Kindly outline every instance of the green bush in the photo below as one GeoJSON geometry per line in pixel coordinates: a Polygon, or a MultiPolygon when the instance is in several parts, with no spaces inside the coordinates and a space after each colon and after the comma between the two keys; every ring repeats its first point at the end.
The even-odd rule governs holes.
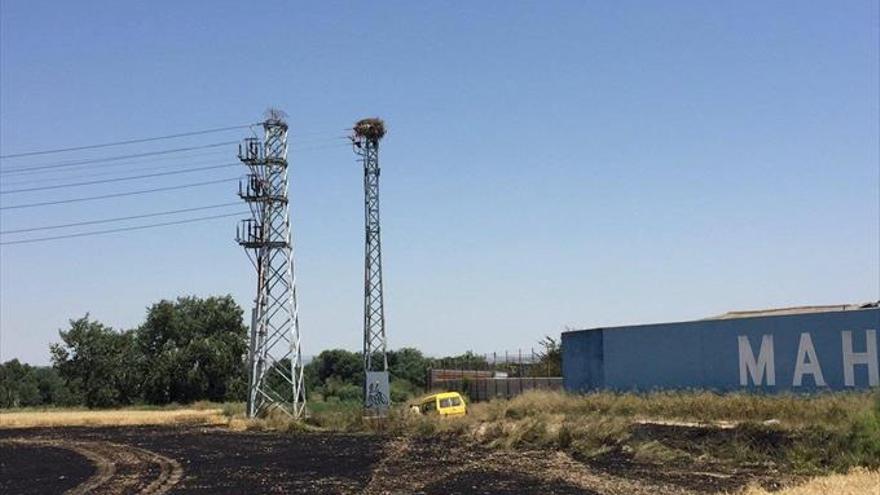
{"type": "Polygon", "coordinates": [[[391,402],[394,404],[403,404],[407,402],[418,395],[420,395],[415,385],[404,379],[392,379],[390,386],[390,390],[391,402]]]}
{"type": "Polygon", "coordinates": [[[336,377],[330,377],[325,383],[320,392],[327,401],[333,398],[341,402],[361,402],[363,399],[363,394],[360,386],[345,382],[336,377]]]}
{"type": "Polygon", "coordinates": [[[880,466],[880,393],[876,393],[875,402],[872,410],[864,413],[854,421],[850,429],[847,441],[850,445],[850,449],[857,464],[865,465],[871,467],[876,467],[880,466]]]}

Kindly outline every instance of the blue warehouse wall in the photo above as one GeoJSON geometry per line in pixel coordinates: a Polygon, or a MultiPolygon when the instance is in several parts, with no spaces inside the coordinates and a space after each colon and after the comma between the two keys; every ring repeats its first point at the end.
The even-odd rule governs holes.
{"type": "Polygon", "coordinates": [[[747,389],[772,392],[858,389],[880,386],[880,309],[860,310],[758,317],[608,328],[566,332],[562,334],[564,387],[570,391],[586,391],[599,389],[640,390],[696,388],[726,391],[747,389]]]}

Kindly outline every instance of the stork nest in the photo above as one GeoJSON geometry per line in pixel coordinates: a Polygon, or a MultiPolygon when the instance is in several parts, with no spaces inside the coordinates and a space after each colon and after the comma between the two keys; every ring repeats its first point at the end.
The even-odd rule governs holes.
{"type": "Polygon", "coordinates": [[[383,120],[379,118],[367,118],[359,121],[354,125],[353,130],[356,137],[360,137],[372,141],[376,142],[383,138],[386,133],[385,125],[383,120]]]}
{"type": "Polygon", "coordinates": [[[287,128],[287,121],[286,123],[287,114],[283,111],[279,109],[269,107],[264,113],[265,120],[265,124],[276,125],[281,125],[287,128]]]}

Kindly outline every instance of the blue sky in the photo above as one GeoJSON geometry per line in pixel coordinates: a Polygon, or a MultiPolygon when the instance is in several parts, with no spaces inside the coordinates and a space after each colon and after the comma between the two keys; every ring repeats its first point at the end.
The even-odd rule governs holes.
{"type": "MultiPolygon", "coordinates": [[[[389,345],[415,345],[432,354],[526,348],[565,328],[695,319],[729,310],[880,300],[880,103],[878,99],[878,5],[876,1],[814,2],[374,2],[257,2],[52,2],[4,0],[0,5],[0,143],[2,154],[96,143],[255,122],[271,104],[290,114],[293,212],[305,353],[330,347],[359,348],[362,336],[362,173],[341,137],[356,119],[379,114],[390,126],[382,151],[382,215],[389,345]]],[[[149,303],[182,295],[231,294],[246,308],[254,294],[254,273],[234,239],[234,218],[174,227],[0,248],[0,358],[48,363],[48,346],[70,319],[86,313],[119,329],[140,324],[149,303]]],[[[0,212],[4,230],[236,201],[234,183],[136,197],[0,212]]],[[[234,169],[0,197],[2,205],[78,197],[235,176],[242,170],[234,169]]],[[[2,169],[240,139],[236,131],[158,143],[2,161],[2,169]]],[[[234,162],[234,145],[159,161],[133,161],[132,167],[184,167],[234,162]]],[[[26,177],[64,182],[122,167],[26,177]]]]}

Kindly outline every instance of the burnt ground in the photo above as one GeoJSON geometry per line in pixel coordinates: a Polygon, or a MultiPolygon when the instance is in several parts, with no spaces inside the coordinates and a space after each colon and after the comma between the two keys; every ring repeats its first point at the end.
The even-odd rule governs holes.
{"type": "MultiPolygon", "coordinates": [[[[544,450],[507,451],[482,447],[451,438],[387,438],[375,435],[314,433],[290,434],[233,432],[223,428],[190,427],[77,427],[0,430],[0,493],[189,494],[260,493],[345,494],[363,493],[369,495],[400,494],[450,495],[461,494],[659,494],[732,492],[753,481],[772,488],[780,474],[760,467],[736,468],[706,464],[695,466],[692,462],[659,466],[637,462],[631,453],[615,449],[597,458],[577,460],[564,453],[544,450]]],[[[707,434],[704,430],[668,429],[645,426],[632,434],[649,439],[659,439],[673,448],[685,449],[706,443],[687,436],[707,434]]]]}
{"type": "Polygon", "coordinates": [[[736,491],[749,484],[758,485],[768,490],[778,490],[799,480],[797,476],[782,471],[774,465],[723,462],[716,459],[719,453],[733,449],[736,444],[748,443],[750,448],[767,453],[769,458],[782,457],[782,452],[790,446],[792,440],[781,431],[679,426],[657,424],[643,424],[632,427],[630,441],[634,443],[643,442],[657,442],[666,448],[685,453],[686,457],[677,460],[665,459],[659,468],[657,463],[639,461],[632,452],[618,447],[590,459],[578,459],[597,471],[639,481],[683,488],[699,493],[726,493],[736,491]]]}
{"type": "Polygon", "coordinates": [[[21,444],[0,444],[0,493],[19,494],[24,495],[48,493],[61,493],[74,488],[84,482],[96,472],[95,466],[86,458],[73,451],[58,447],[21,444]]]}

